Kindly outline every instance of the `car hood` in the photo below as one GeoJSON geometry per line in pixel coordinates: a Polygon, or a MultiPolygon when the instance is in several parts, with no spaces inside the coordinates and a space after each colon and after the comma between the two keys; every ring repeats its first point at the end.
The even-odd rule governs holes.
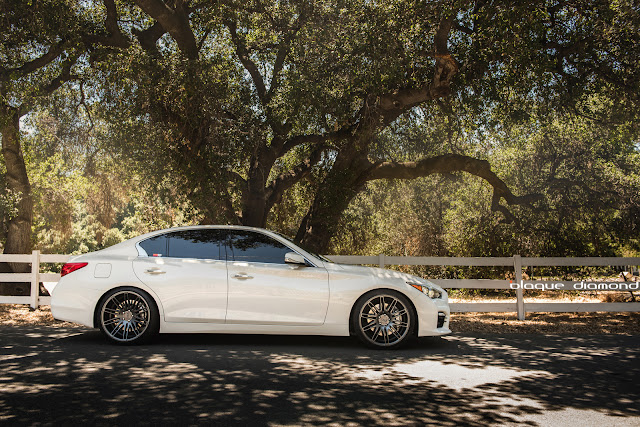
{"type": "Polygon", "coordinates": [[[325,263],[325,266],[330,273],[333,272],[337,274],[343,273],[368,277],[374,277],[389,280],[395,280],[404,282],[409,281],[421,283],[430,285],[443,292],[443,289],[426,279],[416,276],[392,270],[374,267],[369,267],[332,263],[325,263]]]}

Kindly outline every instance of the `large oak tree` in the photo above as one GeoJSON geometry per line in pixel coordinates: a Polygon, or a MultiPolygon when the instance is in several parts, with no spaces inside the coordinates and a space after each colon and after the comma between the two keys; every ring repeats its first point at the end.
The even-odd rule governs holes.
{"type": "MultiPolygon", "coordinates": [[[[124,42],[110,35],[109,28],[117,23],[108,16],[115,16],[115,3],[106,1],[107,15],[103,23],[95,25],[91,9],[75,1],[61,0],[32,1],[2,0],[0,7],[0,131],[4,171],[2,196],[9,201],[9,208],[2,219],[3,252],[9,254],[22,254],[31,252],[32,240],[33,199],[21,143],[21,118],[32,111],[65,83],[78,80],[91,51],[100,44],[125,47],[124,42]]],[[[0,263],[0,272],[17,272],[30,271],[27,263],[0,263]]],[[[28,291],[19,284],[3,284],[0,290],[14,294],[28,291]]]]}
{"type": "Polygon", "coordinates": [[[530,203],[537,197],[514,194],[485,161],[458,152],[435,155],[426,152],[414,161],[395,161],[374,155],[372,147],[377,138],[397,120],[423,106],[439,105],[444,109],[452,92],[475,109],[524,109],[527,103],[541,97],[552,107],[573,108],[587,94],[598,90],[614,94],[628,107],[638,102],[638,72],[634,58],[638,51],[638,10],[633,4],[593,1],[514,4],[507,2],[428,2],[418,1],[224,2],[216,3],[149,0],[139,0],[118,10],[136,24],[115,28],[131,45],[118,56],[127,69],[111,64],[102,70],[114,79],[109,95],[128,98],[128,108],[163,130],[153,136],[163,141],[133,145],[158,148],[177,161],[170,168],[179,174],[196,206],[206,213],[206,220],[266,226],[271,210],[293,186],[313,174],[317,189],[297,232],[297,240],[316,250],[325,250],[342,212],[366,182],[378,179],[410,179],[432,174],[462,171],[482,177],[494,187],[492,209],[511,219],[508,205],[530,203]]]}
{"type": "Polygon", "coordinates": [[[425,152],[411,160],[387,158],[372,147],[399,118],[411,116],[415,123],[433,116],[419,113],[421,108],[447,108],[452,93],[465,106],[479,111],[498,110],[525,114],[528,102],[545,103],[554,108],[582,109],[580,101],[592,92],[607,93],[625,111],[638,104],[638,7],[631,2],[565,1],[514,4],[500,1],[452,2],[342,0],[338,1],[224,1],[140,0],[124,2],[91,2],[93,26],[101,33],[100,48],[91,54],[96,86],[107,117],[119,119],[113,131],[120,148],[148,170],[175,180],[205,216],[205,221],[265,226],[272,210],[293,187],[312,178],[314,193],[298,229],[296,239],[319,252],[326,248],[344,209],[368,181],[380,179],[411,179],[437,173],[467,172],[485,179],[493,187],[492,208],[509,221],[512,217],[507,205],[533,203],[536,195],[516,195],[492,170],[490,163],[463,152],[425,152]]]}

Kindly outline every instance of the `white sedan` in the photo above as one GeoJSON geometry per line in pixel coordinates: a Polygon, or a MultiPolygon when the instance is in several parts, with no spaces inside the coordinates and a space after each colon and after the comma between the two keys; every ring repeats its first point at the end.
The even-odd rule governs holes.
{"type": "Polygon", "coordinates": [[[144,342],[158,333],[227,333],[356,336],[368,346],[376,348],[397,348],[417,336],[436,336],[450,333],[448,297],[445,291],[427,280],[391,270],[336,264],[324,257],[305,250],[280,234],[257,228],[238,226],[188,226],[152,232],[102,250],[74,257],[63,266],[60,282],[53,289],[51,307],[54,318],[98,328],[113,342],[124,344],[144,342]]]}

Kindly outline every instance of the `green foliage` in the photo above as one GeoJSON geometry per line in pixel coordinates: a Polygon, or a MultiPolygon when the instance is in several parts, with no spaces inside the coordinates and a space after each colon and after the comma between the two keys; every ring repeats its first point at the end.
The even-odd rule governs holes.
{"type": "MultiPolygon", "coordinates": [[[[520,194],[541,193],[544,197],[532,207],[512,207],[518,220],[508,223],[491,211],[491,187],[481,179],[462,174],[450,178],[430,177],[408,182],[373,182],[356,198],[344,215],[341,231],[334,240],[333,252],[427,256],[510,256],[517,253],[526,256],[627,256],[638,253],[640,206],[637,196],[640,192],[640,170],[636,167],[640,158],[637,134],[627,125],[604,126],[597,122],[577,116],[536,119],[491,133],[490,144],[480,138],[475,139],[479,146],[474,147],[467,143],[467,149],[479,150],[484,144],[485,155],[500,177],[520,194]]],[[[437,138],[439,130],[423,128],[412,133],[437,138]]],[[[401,157],[407,155],[401,151],[397,155],[401,157]]]]}
{"type": "MultiPolygon", "coordinates": [[[[106,9],[101,2],[67,2],[61,0],[27,3],[10,0],[2,3],[2,69],[14,69],[1,82],[2,103],[15,106],[39,97],[41,87],[66,69],[80,78],[44,101],[29,119],[23,145],[34,197],[34,239],[39,247],[49,252],[74,252],[98,249],[149,230],[185,224],[230,222],[229,211],[242,212],[247,200],[266,198],[265,188],[296,170],[320,144],[305,142],[268,159],[281,141],[303,135],[316,135],[326,145],[320,159],[267,210],[267,226],[293,236],[319,194],[331,194],[323,204],[338,204],[340,196],[358,194],[341,217],[339,231],[332,241],[331,252],[418,255],[592,255],[627,254],[638,250],[639,205],[638,100],[640,73],[636,58],[640,55],[638,7],[631,1],[566,3],[371,1],[360,0],[309,2],[287,1],[197,3],[187,23],[200,47],[197,57],[186,56],[173,36],[163,34],[148,47],[139,37],[156,22],[132,2],[117,2],[118,29],[129,47],[97,43],[87,52],[85,48],[96,36],[114,35],[105,25],[106,9]],[[458,173],[403,182],[373,182],[357,186],[347,180],[354,167],[328,179],[340,154],[352,149],[356,160],[413,161],[450,152],[488,160],[497,174],[519,195],[539,193],[544,197],[532,206],[510,206],[518,221],[507,223],[491,209],[492,188],[481,179],[458,173]],[[434,80],[434,36],[446,16],[456,17],[447,45],[458,66],[450,96],[421,102],[386,123],[376,115],[380,97],[404,90],[422,90],[434,80]],[[20,75],[14,70],[62,42],[65,53],[34,74],[20,75]]],[[[0,205],[3,221],[10,217],[16,196],[2,191],[0,205]]]]}

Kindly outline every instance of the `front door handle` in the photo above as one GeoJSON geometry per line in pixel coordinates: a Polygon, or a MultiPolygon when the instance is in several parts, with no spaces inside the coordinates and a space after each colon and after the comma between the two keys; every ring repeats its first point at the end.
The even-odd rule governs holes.
{"type": "Polygon", "coordinates": [[[246,280],[251,279],[254,277],[244,273],[239,273],[232,276],[232,277],[237,279],[240,280],[246,280]]]}
{"type": "Polygon", "coordinates": [[[165,274],[166,272],[158,268],[152,268],[145,270],[145,273],[153,275],[156,275],[165,274]]]}

